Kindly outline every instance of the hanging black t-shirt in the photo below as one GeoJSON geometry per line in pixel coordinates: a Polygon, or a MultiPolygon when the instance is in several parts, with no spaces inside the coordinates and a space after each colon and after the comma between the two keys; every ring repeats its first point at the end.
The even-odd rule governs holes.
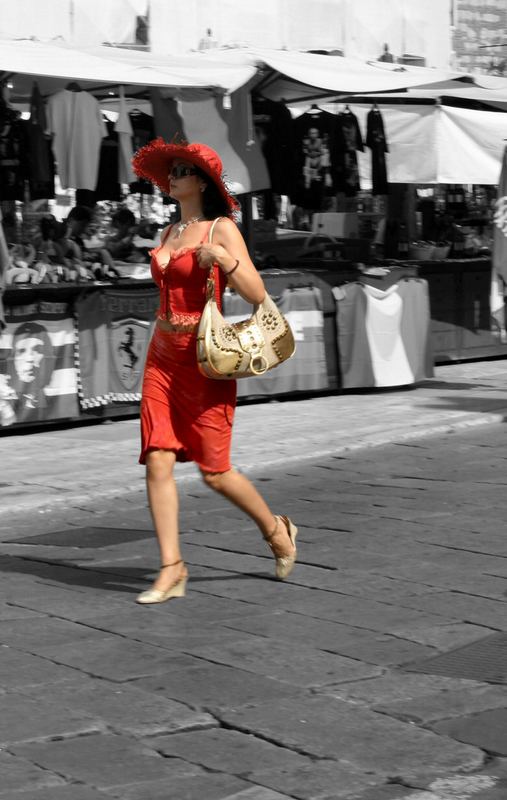
{"type": "Polygon", "coordinates": [[[95,191],[95,197],[96,201],[103,200],[117,201],[121,200],[121,186],[119,182],[119,153],[118,135],[115,129],[115,123],[108,120],[105,121],[108,133],[102,140],[101,145],[97,184],[95,191]]]}
{"type": "Polygon", "coordinates": [[[55,195],[55,161],[51,143],[51,137],[45,133],[47,127],[44,103],[37,83],[34,81],[30,105],[30,118],[26,127],[28,142],[29,178],[30,200],[53,199],[55,195]]]}
{"type": "MultiPolygon", "coordinates": [[[[133,111],[129,113],[130,120],[133,130],[133,147],[134,153],[140,148],[147,144],[155,138],[155,130],[153,117],[145,113],[138,111],[133,111]]],[[[148,181],[144,179],[140,179],[130,184],[130,192],[153,195],[153,185],[148,181]]]]}
{"type": "Polygon", "coordinates": [[[385,156],[388,149],[382,116],[378,109],[371,109],[367,116],[367,129],[366,144],[371,150],[372,180],[372,194],[376,195],[388,193],[388,187],[385,156]]]}
{"type": "Polygon", "coordinates": [[[335,176],[335,186],[337,192],[342,192],[347,196],[354,196],[360,189],[359,172],[357,158],[357,150],[364,151],[362,137],[357,118],[353,113],[348,110],[337,115],[337,123],[336,149],[333,155],[333,161],[336,167],[335,176]]]}
{"type": "Polygon", "coordinates": [[[29,175],[28,165],[29,143],[27,133],[26,122],[16,117],[16,113],[7,108],[0,111],[0,200],[24,200],[25,181],[29,175]]]}
{"type": "Polygon", "coordinates": [[[304,208],[316,211],[323,209],[325,197],[331,195],[335,192],[336,152],[336,138],[337,128],[336,115],[320,110],[306,113],[294,120],[295,140],[296,145],[295,176],[296,183],[295,202],[304,208]]]}
{"type": "Polygon", "coordinates": [[[272,191],[277,194],[287,195],[292,199],[294,188],[294,167],[296,156],[295,134],[293,120],[290,112],[284,103],[274,101],[261,97],[253,97],[252,102],[252,108],[256,132],[267,167],[272,191]]]}

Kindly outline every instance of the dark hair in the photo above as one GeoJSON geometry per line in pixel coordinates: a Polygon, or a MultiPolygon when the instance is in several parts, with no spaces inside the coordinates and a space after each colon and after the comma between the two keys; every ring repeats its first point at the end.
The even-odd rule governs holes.
{"type": "Polygon", "coordinates": [[[93,214],[91,210],[85,206],[81,206],[77,205],[71,209],[67,218],[68,221],[74,220],[89,223],[92,219],[93,214]]]}
{"type": "Polygon", "coordinates": [[[112,222],[121,225],[125,225],[132,226],[136,224],[136,220],[135,216],[131,210],[125,207],[121,207],[112,216],[112,222]]]}
{"type": "Polygon", "coordinates": [[[44,241],[48,240],[52,234],[56,236],[59,225],[58,221],[56,219],[53,215],[48,215],[40,219],[39,225],[42,237],[44,241]]]}
{"type": "Polygon", "coordinates": [[[202,196],[203,214],[206,219],[214,219],[218,217],[231,217],[231,210],[227,202],[212,179],[203,171],[196,167],[196,175],[207,184],[202,196]]]}

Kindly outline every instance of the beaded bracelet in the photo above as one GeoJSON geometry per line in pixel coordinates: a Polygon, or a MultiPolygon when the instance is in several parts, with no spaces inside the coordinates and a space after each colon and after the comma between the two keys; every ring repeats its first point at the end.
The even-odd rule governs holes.
{"type": "Polygon", "coordinates": [[[228,276],[230,275],[238,268],[239,264],[239,259],[236,259],[235,265],[234,265],[232,269],[227,272],[222,273],[226,276],[228,276]]]}

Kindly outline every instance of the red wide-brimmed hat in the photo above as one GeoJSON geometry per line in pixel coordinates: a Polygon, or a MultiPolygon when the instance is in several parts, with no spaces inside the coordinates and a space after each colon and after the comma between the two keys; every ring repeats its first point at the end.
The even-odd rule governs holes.
{"type": "Polygon", "coordinates": [[[133,171],[140,177],[145,178],[154,183],[166,194],[170,194],[170,185],[168,173],[173,160],[179,159],[192,163],[206,174],[214,183],[230,209],[230,214],[239,207],[239,203],[230,193],[224,181],[222,161],[217,153],[210,147],[205,144],[181,142],[177,143],[167,143],[160,136],[141,148],[136,152],[132,160],[133,171]]]}

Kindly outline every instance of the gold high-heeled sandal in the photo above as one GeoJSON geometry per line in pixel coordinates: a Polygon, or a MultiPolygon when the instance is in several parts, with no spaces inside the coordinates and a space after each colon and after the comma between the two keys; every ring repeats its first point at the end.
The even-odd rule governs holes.
{"type": "MultiPolygon", "coordinates": [[[[160,590],[152,588],[143,592],[136,598],[136,602],[142,604],[150,604],[161,603],[176,597],[184,597],[186,592],[186,584],[188,577],[187,569],[184,566],[184,573],[166,590],[160,590]]],[[[171,564],[161,565],[161,569],[185,563],[181,559],[171,564]]]]}
{"type": "Polygon", "coordinates": [[[295,542],[298,530],[297,528],[287,516],[281,515],[275,515],[276,523],[274,530],[269,534],[264,536],[275,557],[276,561],[275,575],[278,579],[283,580],[290,574],[294,567],[297,556],[297,551],[295,542]],[[278,530],[280,520],[284,523],[291,543],[294,549],[292,554],[288,555],[281,551],[280,546],[273,543],[272,539],[278,530]]]}

